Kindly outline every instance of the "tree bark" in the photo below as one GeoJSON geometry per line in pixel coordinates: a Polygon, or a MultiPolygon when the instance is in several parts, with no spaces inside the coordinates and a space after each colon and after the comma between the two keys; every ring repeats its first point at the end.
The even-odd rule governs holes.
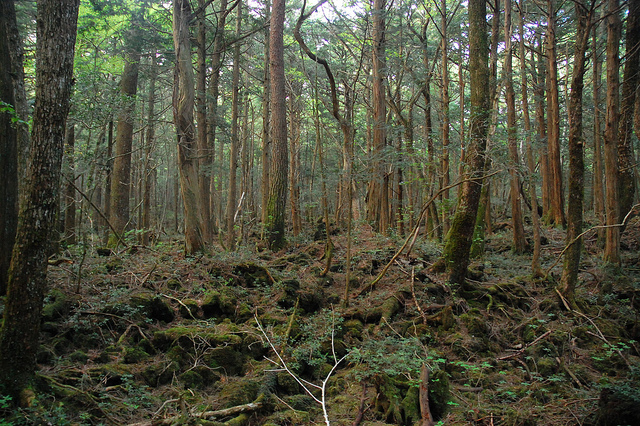
{"type": "MultiPolygon", "coordinates": [[[[271,146],[270,123],[270,87],[269,54],[270,50],[269,41],[269,31],[265,31],[263,83],[262,106],[262,133],[261,142],[262,152],[261,161],[262,165],[261,198],[261,221],[262,225],[261,239],[265,240],[264,230],[268,221],[267,212],[268,199],[270,184],[271,146]]],[[[265,20],[270,21],[270,1],[266,0],[265,5],[265,20]]]]}
{"type": "MultiPolygon", "coordinates": [[[[626,57],[622,87],[622,94],[620,114],[618,150],[619,162],[619,222],[622,223],[625,217],[633,207],[636,188],[635,174],[636,164],[632,139],[633,131],[634,111],[636,100],[640,68],[640,0],[629,0],[629,13],[627,17],[626,44],[626,57]]],[[[623,232],[623,226],[619,232],[623,232]]]]}
{"type": "Polygon", "coordinates": [[[505,58],[504,62],[505,84],[507,111],[507,138],[510,161],[511,163],[509,168],[510,178],[511,201],[513,236],[513,240],[512,251],[516,254],[523,254],[526,248],[526,244],[522,214],[522,207],[520,187],[520,177],[519,172],[520,164],[517,140],[516,118],[515,93],[513,85],[512,50],[512,38],[511,0],[506,0],[505,5],[505,58]]]}
{"type": "MultiPolygon", "coordinates": [[[[239,140],[239,113],[240,95],[239,91],[240,81],[240,42],[236,42],[234,47],[232,80],[231,133],[231,141],[229,159],[229,176],[227,200],[225,216],[226,216],[227,248],[232,251],[235,250],[236,239],[235,224],[235,215],[237,199],[237,176],[238,162],[239,140]]],[[[236,32],[236,37],[240,36],[242,17],[242,2],[240,1],[237,7],[236,32]]]]}
{"type": "Polygon", "coordinates": [[[185,226],[185,254],[190,255],[202,250],[204,246],[199,204],[199,200],[197,147],[194,132],[194,81],[189,34],[189,22],[191,18],[191,8],[188,0],[173,0],[173,37],[176,56],[176,65],[174,74],[173,105],[174,122],[176,127],[178,146],[178,165],[180,177],[180,188],[184,204],[185,226]]]}
{"type": "MultiPolygon", "coordinates": [[[[605,207],[603,173],[602,144],[600,97],[601,77],[601,61],[597,46],[597,26],[594,26],[592,35],[593,81],[594,122],[593,148],[593,184],[594,212],[599,226],[604,226],[606,221],[605,216],[605,207]]],[[[604,246],[605,234],[605,228],[598,228],[598,242],[600,247],[604,246]]]]}
{"type": "MultiPolygon", "coordinates": [[[[443,0],[441,4],[441,31],[442,35],[441,54],[441,81],[442,85],[441,89],[442,103],[442,127],[441,131],[442,141],[441,166],[441,188],[445,188],[449,186],[450,182],[450,155],[449,151],[450,137],[450,125],[449,114],[450,110],[449,81],[448,56],[448,36],[447,31],[448,21],[446,4],[446,0],[443,0]]],[[[442,194],[441,198],[442,202],[442,220],[443,232],[445,235],[449,232],[451,211],[450,200],[450,190],[445,190],[442,194]]]]}
{"type": "Polygon", "coordinates": [[[266,229],[268,246],[272,250],[279,250],[285,246],[285,222],[287,193],[288,163],[288,146],[287,133],[285,79],[284,72],[284,43],[283,39],[285,12],[285,0],[274,0],[270,24],[270,51],[271,97],[271,117],[272,158],[270,170],[270,183],[268,200],[266,205],[267,213],[266,229]]]}
{"type": "Polygon", "coordinates": [[[558,88],[558,76],[556,47],[556,5],[554,0],[548,0],[546,47],[548,80],[547,96],[548,108],[548,137],[547,141],[548,151],[548,168],[550,180],[549,184],[550,194],[550,211],[545,213],[549,222],[558,226],[566,226],[564,207],[563,185],[560,146],[560,110],[558,88]]]}
{"type": "Polygon", "coordinates": [[[606,181],[606,195],[605,202],[606,216],[605,247],[603,258],[605,262],[616,264],[620,262],[619,250],[620,244],[620,229],[617,225],[620,217],[619,190],[618,136],[619,112],[619,49],[621,29],[621,23],[619,13],[619,0],[609,0],[608,5],[606,62],[607,72],[606,117],[604,140],[604,161],[606,181]]]}
{"type": "Polygon", "coordinates": [[[210,190],[211,172],[211,159],[210,142],[208,141],[207,116],[206,81],[207,70],[206,69],[206,19],[205,0],[198,0],[198,5],[202,10],[197,17],[197,61],[196,68],[197,72],[196,79],[196,111],[197,133],[197,142],[200,172],[198,176],[198,181],[202,223],[203,240],[210,242],[212,237],[211,226],[210,199],[211,194],[210,190]]]}
{"type": "Polygon", "coordinates": [[[145,145],[144,191],[143,200],[142,227],[143,231],[142,240],[142,245],[147,245],[150,243],[151,223],[151,211],[153,188],[155,186],[156,176],[155,166],[152,162],[151,155],[154,149],[155,139],[155,88],[157,76],[157,69],[156,52],[154,49],[151,54],[149,85],[148,109],[147,129],[145,145]]]}
{"type": "Polygon", "coordinates": [[[593,10],[588,10],[586,5],[581,1],[574,2],[577,22],[576,40],[574,54],[574,63],[569,104],[569,201],[568,206],[566,243],[570,245],[565,253],[562,280],[562,295],[574,306],[574,292],[577,281],[583,240],[579,237],[582,232],[583,216],[584,182],[584,147],[582,107],[582,99],[586,59],[593,10]]]}
{"type": "Polygon", "coordinates": [[[34,377],[43,299],[46,287],[46,275],[50,242],[55,229],[66,119],[69,110],[70,102],[79,0],[39,0],[37,6],[36,33],[36,95],[29,165],[24,193],[21,197],[18,228],[11,262],[3,325],[0,334],[0,386],[5,394],[12,395],[16,402],[34,377]]]}
{"type": "Polygon", "coordinates": [[[489,88],[486,83],[489,79],[488,56],[489,49],[487,39],[486,16],[486,0],[469,0],[469,42],[470,99],[471,115],[469,133],[470,138],[467,153],[467,165],[464,176],[465,180],[447,239],[443,254],[449,282],[464,285],[469,261],[469,251],[471,244],[482,185],[482,176],[485,170],[485,155],[489,113],[489,88]]]}
{"type": "Polygon", "coordinates": [[[372,15],[373,25],[372,35],[373,39],[373,67],[372,72],[373,76],[372,90],[373,122],[372,153],[372,175],[369,183],[368,198],[368,219],[372,222],[375,229],[385,235],[390,225],[390,212],[388,195],[389,185],[389,177],[386,171],[385,162],[383,158],[386,145],[386,105],[384,85],[385,51],[385,0],[374,0],[372,15]]]}
{"type": "MultiPolygon", "coordinates": [[[[115,146],[115,156],[113,164],[111,187],[111,198],[110,221],[119,235],[123,236],[130,219],[129,203],[131,184],[131,159],[133,136],[135,101],[137,91],[140,56],[140,46],[133,30],[128,34],[127,51],[125,58],[125,64],[120,84],[120,92],[123,104],[118,117],[115,146]]],[[[118,237],[113,233],[109,240],[109,247],[115,247],[119,244],[118,237]]]]}
{"type": "Polygon", "coordinates": [[[14,109],[13,111],[0,112],[0,182],[3,182],[0,186],[0,296],[6,294],[10,261],[17,228],[18,217],[18,133],[12,119],[17,116],[15,109],[16,104],[14,92],[14,87],[11,77],[13,68],[12,57],[9,52],[12,48],[10,37],[10,19],[15,20],[15,13],[13,1],[2,1],[0,5],[0,101],[5,105],[14,109]]]}
{"type": "Polygon", "coordinates": [[[67,244],[76,244],[76,203],[74,155],[75,143],[75,126],[72,124],[67,127],[65,139],[66,139],[66,147],[64,155],[67,157],[67,182],[65,186],[65,192],[64,196],[65,200],[64,215],[64,228],[63,241],[67,244]]]}

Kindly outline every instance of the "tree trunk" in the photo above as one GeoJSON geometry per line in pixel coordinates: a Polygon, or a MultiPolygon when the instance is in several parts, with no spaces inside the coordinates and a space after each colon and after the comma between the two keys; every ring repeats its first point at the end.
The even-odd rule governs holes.
{"type": "Polygon", "coordinates": [[[619,250],[620,244],[620,229],[617,225],[620,218],[619,193],[618,137],[619,111],[619,50],[621,27],[619,12],[619,0],[608,0],[607,35],[607,57],[606,61],[607,71],[606,118],[604,141],[604,161],[606,181],[606,223],[607,227],[605,233],[605,249],[603,257],[605,262],[616,264],[620,262],[619,250]]]}
{"type": "Polygon", "coordinates": [[[36,95],[29,165],[24,194],[21,195],[19,221],[9,274],[8,290],[5,304],[4,319],[0,335],[0,386],[5,394],[13,396],[15,401],[20,401],[20,395],[32,380],[35,373],[43,298],[47,286],[46,275],[50,242],[56,226],[56,216],[63,150],[65,124],[70,102],[79,0],[41,0],[37,2],[36,85],[36,95]]]}
{"type": "Polygon", "coordinates": [[[534,90],[536,105],[537,140],[539,145],[540,165],[540,174],[542,178],[541,189],[543,215],[548,216],[550,209],[550,193],[549,189],[550,185],[549,169],[548,165],[547,134],[547,123],[545,115],[545,98],[546,78],[546,67],[543,52],[542,40],[539,40],[538,47],[538,52],[537,67],[534,66],[536,80],[534,90]]]}
{"type": "MultiPolygon", "coordinates": [[[[270,124],[270,87],[269,54],[270,50],[269,43],[269,31],[265,31],[264,59],[263,82],[262,107],[262,136],[261,140],[262,154],[261,161],[262,165],[261,196],[261,221],[262,225],[261,239],[265,240],[264,230],[268,221],[267,212],[268,199],[270,184],[271,145],[270,124]]],[[[270,21],[270,1],[266,0],[265,5],[265,20],[270,21]]]]}
{"type": "Polygon", "coordinates": [[[485,170],[485,155],[489,113],[489,87],[485,82],[489,81],[487,32],[486,23],[486,0],[469,0],[469,36],[470,50],[469,58],[471,115],[469,133],[470,138],[467,153],[467,164],[463,177],[464,181],[456,210],[447,239],[443,254],[449,282],[464,285],[466,275],[469,262],[469,251],[471,244],[482,185],[482,176],[485,170]]]}
{"type": "MultiPolygon", "coordinates": [[[[232,251],[235,250],[236,239],[235,226],[235,215],[237,199],[237,174],[238,162],[239,140],[239,113],[240,95],[239,91],[240,87],[240,42],[236,42],[234,48],[232,77],[231,136],[231,141],[229,159],[229,176],[227,200],[225,216],[226,216],[227,248],[232,251]]],[[[237,8],[236,31],[236,37],[240,37],[242,17],[242,3],[239,2],[237,8]]]]}
{"type": "Polygon", "coordinates": [[[72,124],[67,127],[65,139],[66,139],[66,147],[64,155],[67,157],[67,181],[65,185],[65,192],[64,196],[65,200],[64,213],[64,226],[63,241],[67,244],[76,244],[76,208],[75,174],[74,160],[75,136],[75,126],[72,124]]]}
{"type": "Polygon", "coordinates": [[[202,231],[204,240],[210,242],[212,237],[211,226],[210,201],[211,161],[210,145],[208,140],[207,119],[206,78],[207,73],[206,66],[206,25],[205,0],[198,0],[198,6],[203,10],[197,17],[197,60],[196,69],[197,73],[196,80],[196,102],[197,142],[200,171],[198,178],[199,193],[202,222],[202,231]]]}
{"type": "Polygon", "coordinates": [[[373,122],[372,155],[372,175],[369,183],[368,198],[368,220],[372,222],[375,229],[385,235],[390,225],[390,210],[388,193],[389,189],[389,177],[385,166],[384,155],[386,144],[386,109],[385,90],[383,85],[385,64],[385,0],[374,0],[373,9],[373,27],[372,31],[373,43],[373,77],[372,90],[373,122]]]}
{"type": "Polygon", "coordinates": [[[176,65],[174,75],[173,102],[174,121],[177,133],[178,149],[178,165],[180,177],[180,188],[184,204],[185,226],[185,254],[190,255],[202,250],[204,246],[199,204],[198,170],[197,149],[194,132],[194,81],[189,34],[189,22],[191,18],[191,8],[188,0],[173,0],[173,37],[176,56],[176,65]]]}
{"type": "MultiPolygon", "coordinates": [[[[640,0],[629,0],[629,13],[627,17],[626,44],[626,59],[624,67],[624,76],[622,86],[622,92],[618,148],[619,164],[619,222],[622,223],[625,217],[632,210],[636,190],[635,177],[636,164],[632,140],[633,130],[634,111],[640,70],[640,0]]],[[[624,230],[622,226],[620,233],[624,230]]]]}
{"type": "Polygon", "coordinates": [[[137,91],[140,56],[139,44],[132,31],[128,36],[128,43],[125,64],[120,84],[120,92],[123,104],[118,117],[111,186],[111,198],[110,220],[118,235],[111,235],[109,241],[109,247],[115,247],[120,243],[118,236],[123,237],[130,219],[129,203],[131,183],[131,160],[135,104],[135,98],[137,91]]]}
{"type": "Polygon", "coordinates": [[[506,0],[505,5],[505,58],[504,65],[507,112],[507,136],[509,155],[511,164],[509,168],[510,176],[511,208],[512,213],[513,243],[512,249],[515,254],[520,254],[524,253],[526,246],[522,214],[522,207],[520,187],[520,179],[519,172],[520,164],[517,140],[516,117],[515,94],[513,85],[512,68],[512,38],[511,0],[506,0]]]}
{"type": "Polygon", "coordinates": [[[577,281],[582,247],[582,239],[577,237],[582,233],[583,215],[584,181],[584,141],[582,125],[582,97],[584,85],[585,64],[589,38],[592,10],[587,10],[586,5],[580,1],[576,1],[575,10],[577,21],[576,41],[574,53],[574,63],[569,104],[569,195],[566,242],[569,246],[565,253],[562,280],[562,295],[574,306],[574,292],[577,281]]]}
{"type": "Polygon", "coordinates": [[[285,0],[274,0],[270,24],[270,43],[271,103],[271,115],[272,159],[270,170],[270,183],[268,200],[266,205],[267,213],[266,229],[268,245],[271,250],[279,250],[285,246],[285,222],[287,193],[288,163],[288,146],[287,133],[285,79],[284,70],[284,44],[283,40],[285,12],[285,0]]]}
{"type": "Polygon", "coordinates": [[[522,106],[524,122],[524,128],[526,143],[526,151],[529,186],[529,193],[531,201],[531,213],[533,229],[533,237],[534,243],[532,260],[531,264],[532,270],[532,276],[535,278],[543,276],[540,264],[541,246],[540,223],[538,209],[538,202],[534,177],[535,175],[535,165],[533,155],[533,145],[531,135],[531,122],[529,110],[528,87],[526,61],[525,51],[524,12],[523,0],[520,0],[519,7],[519,30],[520,40],[519,47],[520,61],[521,83],[522,106]]]}
{"type": "MultiPolygon", "coordinates": [[[[605,214],[604,191],[602,153],[602,142],[600,98],[601,76],[601,61],[597,46],[597,26],[594,26],[592,35],[593,81],[594,122],[594,128],[593,143],[594,147],[593,154],[593,184],[594,212],[597,219],[597,225],[602,226],[606,224],[605,214]]],[[[605,229],[599,227],[598,232],[598,244],[601,248],[604,244],[605,234],[605,229]]]]}
{"type": "Polygon", "coordinates": [[[151,211],[152,189],[155,184],[156,178],[155,166],[151,162],[151,155],[154,149],[155,139],[155,87],[157,76],[156,50],[152,50],[151,55],[148,107],[147,134],[146,132],[145,151],[144,188],[143,202],[142,225],[143,232],[142,239],[142,244],[147,246],[150,242],[151,224],[151,211]]]}
{"type": "MultiPolygon", "coordinates": [[[[0,297],[6,294],[8,278],[8,273],[18,220],[18,134],[13,122],[14,112],[0,112],[0,182],[3,182],[0,186],[0,297]]],[[[10,50],[16,46],[11,46],[9,34],[10,19],[15,19],[15,14],[13,1],[2,1],[0,5],[0,101],[7,105],[15,107],[14,85],[11,79],[13,65],[10,50]]]]}
{"type": "MultiPolygon", "coordinates": [[[[450,157],[449,152],[450,136],[450,126],[449,113],[450,109],[449,82],[448,55],[448,36],[447,31],[448,21],[446,4],[446,0],[443,0],[441,4],[441,30],[442,36],[441,49],[442,61],[441,59],[442,107],[442,127],[441,131],[442,141],[441,168],[441,187],[444,188],[450,185],[450,157]]],[[[451,211],[450,200],[450,190],[444,190],[441,196],[442,204],[442,220],[443,232],[445,235],[449,232],[451,211]]]]}
{"type": "Polygon", "coordinates": [[[564,205],[562,173],[560,146],[560,110],[558,88],[558,76],[556,46],[556,5],[554,0],[548,0],[548,17],[546,46],[548,81],[547,99],[548,103],[548,138],[547,142],[548,150],[548,163],[550,182],[549,181],[550,197],[550,210],[547,215],[547,221],[558,226],[566,226],[566,221],[564,210],[564,205]]]}

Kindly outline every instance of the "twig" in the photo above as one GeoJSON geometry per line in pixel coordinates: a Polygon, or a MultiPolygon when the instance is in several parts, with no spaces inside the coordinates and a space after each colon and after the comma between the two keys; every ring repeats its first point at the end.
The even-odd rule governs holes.
{"type": "Polygon", "coordinates": [[[189,307],[180,300],[177,298],[167,295],[161,293],[160,295],[166,298],[173,300],[177,302],[187,310],[192,319],[197,320],[197,319],[192,313],[189,307]]]}
{"type": "Polygon", "coordinates": [[[411,291],[414,302],[415,305],[417,309],[423,320],[424,325],[428,324],[427,323],[427,318],[424,312],[420,306],[418,302],[416,297],[414,288],[415,274],[415,267],[412,267],[411,280],[411,291]]]}
{"type": "Polygon", "coordinates": [[[497,360],[502,361],[510,359],[518,356],[524,354],[525,350],[532,346],[534,346],[536,343],[550,335],[553,331],[549,330],[548,331],[544,333],[533,341],[521,349],[511,354],[501,357],[497,358],[497,360]]]}

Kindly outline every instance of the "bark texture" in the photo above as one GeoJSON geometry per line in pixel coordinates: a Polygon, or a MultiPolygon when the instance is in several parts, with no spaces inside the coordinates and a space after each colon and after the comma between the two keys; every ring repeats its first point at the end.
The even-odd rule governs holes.
{"type": "Polygon", "coordinates": [[[66,119],[68,112],[72,84],[74,49],[75,45],[79,0],[40,0],[37,4],[36,85],[36,100],[33,123],[31,152],[24,193],[21,197],[18,229],[11,262],[3,325],[0,335],[0,385],[6,394],[14,396],[16,402],[33,378],[35,370],[43,299],[46,287],[47,261],[51,239],[55,230],[66,119]]]}
{"type": "Polygon", "coordinates": [[[485,168],[485,155],[489,113],[489,87],[485,82],[489,81],[487,32],[486,23],[486,0],[469,0],[469,31],[470,53],[469,61],[471,118],[469,132],[470,139],[467,151],[467,165],[462,178],[466,179],[462,186],[456,212],[451,224],[443,254],[449,283],[464,284],[469,262],[469,254],[482,186],[481,178],[485,168]]]}
{"type": "Polygon", "coordinates": [[[271,94],[270,98],[271,108],[270,122],[272,146],[272,155],[270,169],[270,183],[268,200],[265,207],[267,211],[265,228],[268,245],[271,250],[277,250],[283,248],[285,244],[285,219],[287,202],[288,182],[288,151],[284,62],[284,43],[283,39],[285,12],[285,0],[274,0],[270,23],[270,47],[269,64],[271,79],[271,94]]]}

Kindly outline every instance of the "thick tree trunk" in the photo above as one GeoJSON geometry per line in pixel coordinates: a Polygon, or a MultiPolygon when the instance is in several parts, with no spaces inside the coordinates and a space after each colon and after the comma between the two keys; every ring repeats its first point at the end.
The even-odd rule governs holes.
{"type": "Polygon", "coordinates": [[[620,217],[619,190],[618,136],[619,112],[619,67],[620,63],[619,48],[622,26],[619,14],[619,0],[608,0],[607,35],[606,63],[607,71],[606,118],[604,141],[604,161],[606,181],[606,197],[605,201],[606,215],[605,247],[603,258],[605,262],[616,264],[620,262],[619,250],[620,246],[620,229],[617,225],[620,217]]]}
{"type": "Polygon", "coordinates": [[[120,84],[120,92],[123,104],[118,117],[113,166],[111,185],[111,198],[110,220],[118,235],[110,235],[109,246],[114,247],[120,243],[118,236],[123,237],[130,219],[129,203],[131,184],[131,158],[133,137],[135,98],[137,92],[140,52],[138,43],[133,34],[129,34],[129,41],[128,51],[125,58],[125,64],[120,84]]]}
{"type": "Polygon", "coordinates": [[[537,67],[534,66],[535,70],[535,82],[534,93],[536,105],[536,115],[537,141],[539,146],[540,166],[540,174],[542,179],[541,186],[542,206],[544,216],[548,215],[551,209],[550,204],[550,179],[549,175],[547,141],[547,123],[545,115],[546,106],[545,102],[546,76],[546,67],[543,52],[542,40],[539,40],[538,49],[537,67]]]}
{"type": "Polygon", "coordinates": [[[636,188],[635,174],[636,164],[632,140],[635,102],[637,94],[640,68],[640,0],[629,0],[629,13],[627,17],[626,44],[626,59],[624,67],[624,77],[622,85],[622,92],[618,148],[619,164],[619,222],[622,223],[625,217],[633,207],[636,188]]]}
{"type": "MultiPolygon", "coordinates": [[[[446,0],[443,0],[441,4],[441,31],[442,35],[441,48],[441,85],[442,108],[441,135],[442,139],[441,168],[441,187],[444,188],[450,185],[450,155],[449,151],[450,137],[450,123],[449,116],[450,108],[448,59],[447,8],[446,0]]],[[[446,236],[450,227],[451,206],[449,201],[450,195],[450,190],[444,190],[441,196],[442,204],[442,220],[443,232],[446,236]]]]}
{"type": "Polygon", "coordinates": [[[194,81],[189,34],[189,22],[191,18],[191,8],[188,0],[173,0],[173,37],[176,56],[176,64],[174,76],[173,103],[174,122],[176,127],[178,144],[178,165],[180,176],[180,188],[184,204],[185,226],[185,254],[190,255],[202,250],[204,246],[199,204],[198,178],[199,174],[197,155],[197,149],[194,132],[194,81]]]}
{"type": "Polygon", "coordinates": [[[577,281],[582,247],[582,239],[577,237],[582,233],[583,215],[584,183],[584,141],[582,124],[582,98],[584,83],[586,56],[588,45],[591,21],[591,11],[587,10],[584,3],[577,1],[575,7],[577,22],[576,40],[574,54],[574,63],[569,104],[569,195],[566,242],[570,245],[565,253],[562,280],[562,294],[574,306],[574,292],[577,281]]]}
{"type": "MultiPolygon", "coordinates": [[[[263,83],[262,104],[262,124],[261,145],[262,151],[261,162],[262,166],[261,181],[261,218],[262,228],[261,239],[265,240],[264,230],[268,221],[267,212],[268,199],[270,184],[271,144],[270,125],[270,87],[269,54],[270,50],[269,43],[269,31],[265,32],[263,83]]],[[[270,21],[270,0],[265,1],[265,20],[270,21]]]]}
{"type": "Polygon", "coordinates": [[[287,193],[288,163],[288,146],[287,133],[285,79],[284,70],[284,44],[283,40],[285,12],[285,0],[274,0],[270,24],[270,41],[271,105],[271,116],[272,160],[270,170],[270,181],[269,194],[266,207],[267,213],[266,229],[268,245],[271,250],[277,250],[283,248],[286,242],[285,237],[285,222],[287,193]]]}
{"type": "MultiPolygon", "coordinates": [[[[8,278],[8,273],[18,220],[18,134],[16,128],[12,123],[13,113],[8,112],[0,112],[0,182],[3,182],[0,186],[0,297],[6,293],[8,278]]],[[[15,108],[14,86],[11,78],[13,66],[10,51],[12,47],[9,35],[10,19],[15,19],[15,14],[13,1],[3,1],[0,5],[0,101],[15,108]]]]}
{"type": "Polygon", "coordinates": [[[482,186],[482,176],[485,170],[485,155],[489,113],[489,86],[485,83],[489,80],[487,31],[486,24],[486,0],[469,0],[469,31],[470,53],[469,59],[471,116],[469,134],[470,138],[467,153],[467,166],[463,177],[465,181],[462,185],[462,189],[455,214],[448,234],[443,256],[447,271],[449,282],[464,285],[469,261],[469,253],[482,186]]]}
{"type": "Polygon", "coordinates": [[[372,222],[375,229],[385,235],[390,225],[389,184],[389,177],[387,173],[384,158],[384,151],[387,143],[386,138],[386,105],[384,85],[385,51],[385,0],[374,0],[372,15],[373,25],[372,33],[373,39],[373,72],[372,95],[373,117],[372,160],[372,175],[369,183],[368,198],[368,220],[372,222]]]}
{"type": "Polygon", "coordinates": [[[21,195],[19,221],[9,274],[8,290],[5,303],[4,320],[0,335],[0,386],[5,394],[13,396],[15,401],[20,401],[20,395],[32,380],[35,372],[43,299],[47,284],[46,275],[50,243],[55,230],[66,117],[69,110],[72,83],[74,52],[79,0],[41,0],[37,2],[36,87],[36,100],[33,123],[31,152],[24,195],[21,195]]]}
{"type": "Polygon", "coordinates": [[[559,226],[565,226],[566,222],[564,207],[563,185],[560,146],[560,111],[558,87],[558,76],[556,47],[556,5],[554,0],[548,0],[548,21],[546,37],[547,72],[549,77],[547,93],[548,111],[548,157],[550,200],[550,211],[545,213],[549,222],[559,226]]]}
{"type": "Polygon", "coordinates": [[[509,155],[511,163],[509,167],[510,177],[510,183],[513,237],[513,242],[512,249],[515,254],[520,254],[524,253],[526,246],[522,214],[522,207],[520,187],[520,178],[519,171],[520,165],[517,136],[516,120],[515,92],[513,87],[512,66],[512,45],[511,38],[512,34],[511,3],[512,0],[506,0],[505,5],[505,53],[504,68],[507,111],[507,135],[509,155]]]}

